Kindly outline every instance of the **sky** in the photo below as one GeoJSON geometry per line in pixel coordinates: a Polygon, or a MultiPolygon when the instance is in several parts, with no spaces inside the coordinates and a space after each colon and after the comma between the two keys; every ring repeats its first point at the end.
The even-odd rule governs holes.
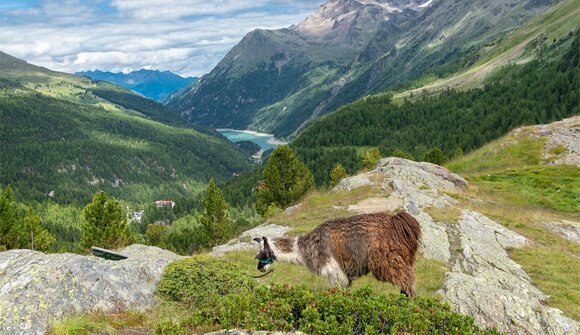
{"type": "Polygon", "coordinates": [[[238,43],[245,34],[255,29],[275,29],[297,24],[319,7],[325,0],[92,0],[0,0],[0,51],[53,70],[72,73],[81,71],[96,70],[119,72],[127,72],[140,69],[167,70],[185,76],[199,76],[209,72],[234,45],[238,43]]]}

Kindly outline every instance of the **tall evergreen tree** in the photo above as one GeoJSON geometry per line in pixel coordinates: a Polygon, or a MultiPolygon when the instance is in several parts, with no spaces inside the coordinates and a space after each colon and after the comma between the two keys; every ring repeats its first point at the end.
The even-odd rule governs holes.
{"type": "Polygon", "coordinates": [[[0,250],[18,249],[23,248],[42,251],[48,251],[51,247],[55,239],[41,224],[41,217],[35,214],[31,206],[28,209],[27,214],[23,216],[19,212],[10,187],[8,187],[0,196],[0,250]]]}
{"type": "Polygon", "coordinates": [[[18,214],[16,210],[11,187],[9,185],[4,192],[0,196],[0,251],[14,248],[18,241],[17,236],[14,232],[18,222],[18,214]]]}
{"type": "Polygon", "coordinates": [[[330,176],[331,186],[336,186],[343,178],[347,177],[347,172],[345,168],[340,163],[336,163],[330,173],[330,176]]]}
{"type": "Polygon", "coordinates": [[[109,198],[105,192],[100,191],[95,194],[92,201],[83,209],[83,213],[85,221],[82,226],[83,230],[83,235],[80,244],[82,248],[89,248],[93,246],[116,249],[120,248],[133,242],[133,237],[129,229],[127,222],[127,218],[119,202],[113,197],[109,198]]]}
{"type": "Polygon", "coordinates": [[[55,241],[55,237],[50,234],[41,224],[41,217],[35,214],[31,206],[28,207],[27,215],[23,218],[20,233],[20,237],[21,247],[28,249],[42,251],[47,251],[55,241]]]}
{"type": "Polygon", "coordinates": [[[290,205],[299,199],[314,186],[314,179],[312,174],[305,165],[296,156],[288,145],[279,145],[272,153],[269,158],[263,173],[263,181],[259,184],[257,192],[257,209],[263,215],[271,204],[280,208],[284,208],[290,205]]]}
{"type": "Polygon", "coordinates": [[[228,206],[223,193],[216,185],[213,178],[209,181],[205,196],[202,200],[202,202],[204,209],[203,213],[200,219],[200,222],[206,234],[210,244],[222,240],[228,236],[230,232],[230,219],[228,211],[228,206]]]}

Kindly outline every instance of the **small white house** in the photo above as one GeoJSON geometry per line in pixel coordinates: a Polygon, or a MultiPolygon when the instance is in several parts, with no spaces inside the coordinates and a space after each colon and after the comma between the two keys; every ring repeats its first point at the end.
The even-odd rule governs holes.
{"type": "Polygon", "coordinates": [[[159,200],[155,202],[156,207],[159,208],[165,208],[169,207],[174,208],[176,203],[174,201],[170,200],[159,200]]]}

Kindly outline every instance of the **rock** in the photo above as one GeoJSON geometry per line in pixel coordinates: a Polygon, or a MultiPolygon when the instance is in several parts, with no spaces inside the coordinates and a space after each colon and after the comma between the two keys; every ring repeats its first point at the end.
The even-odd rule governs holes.
{"type": "Polygon", "coordinates": [[[421,211],[417,215],[413,215],[421,225],[422,232],[422,236],[420,244],[420,250],[424,257],[437,259],[447,263],[451,258],[449,238],[447,233],[444,227],[435,223],[431,217],[426,213],[421,211]]]}
{"type": "Polygon", "coordinates": [[[422,184],[432,189],[445,190],[454,190],[458,187],[464,187],[468,185],[467,181],[458,175],[451,172],[445,168],[428,162],[417,162],[401,158],[392,157],[382,159],[378,162],[377,167],[373,172],[376,173],[388,174],[401,180],[405,180],[409,183],[420,186],[422,184]]]}
{"type": "Polygon", "coordinates": [[[387,198],[383,197],[368,198],[361,201],[355,205],[348,206],[348,210],[361,214],[378,213],[378,212],[387,211],[395,212],[400,210],[402,208],[403,202],[398,196],[394,195],[387,198]]]}
{"type": "Polygon", "coordinates": [[[367,174],[352,176],[354,177],[349,177],[341,180],[338,185],[333,188],[333,191],[337,192],[338,191],[348,191],[365,186],[375,185],[369,178],[368,172],[367,174]]]}
{"type": "Polygon", "coordinates": [[[519,128],[513,131],[513,136],[525,135],[529,134],[537,138],[545,138],[546,142],[544,150],[544,158],[550,165],[574,165],[580,168],[580,114],[566,119],[548,124],[525,127],[519,128]]]}
{"type": "Polygon", "coordinates": [[[552,232],[557,235],[574,242],[580,245],[580,223],[566,220],[563,220],[559,222],[555,221],[556,222],[539,222],[538,224],[544,227],[552,232]]]}
{"type": "Polygon", "coordinates": [[[129,259],[118,261],[108,261],[97,257],[72,254],[46,254],[29,250],[12,250],[0,253],[0,334],[23,335],[44,334],[51,319],[57,319],[72,313],[84,313],[95,311],[112,312],[128,308],[142,310],[151,305],[155,299],[154,294],[156,285],[168,263],[182,257],[160,248],[141,245],[133,245],[119,251],[129,259]]]}
{"type": "Polygon", "coordinates": [[[282,236],[290,230],[290,227],[273,224],[264,224],[244,232],[237,238],[230,240],[226,244],[214,247],[209,254],[213,256],[221,256],[228,252],[247,250],[257,250],[257,244],[254,242],[247,242],[256,237],[261,237],[265,236],[269,238],[273,238],[282,236]]]}
{"type": "Polygon", "coordinates": [[[302,208],[303,204],[301,203],[298,204],[290,207],[289,207],[285,209],[285,215],[291,215],[295,213],[301,208],[302,208]]]}
{"type": "Polygon", "coordinates": [[[448,273],[444,286],[440,292],[446,300],[459,312],[473,316],[477,324],[483,327],[496,327],[501,331],[511,334],[576,334],[580,329],[577,322],[565,317],[559,310],[543,306],[542,301],[548,297],[533,286],[529,277],[520,265],[510,259],[506,249],[523,247],[528,242],[526,238],[509,230],[490,219],[476,212],[464,210],[459,225],[462,252],[453,266],[452,272],[448,273]]]}

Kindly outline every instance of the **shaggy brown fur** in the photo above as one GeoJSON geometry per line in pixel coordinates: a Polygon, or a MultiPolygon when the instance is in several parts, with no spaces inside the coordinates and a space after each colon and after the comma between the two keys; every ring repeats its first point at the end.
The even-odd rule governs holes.
{"type": "Polygon", "coordinates": [[[414,295],[415,277],[413,269],[421,233],[421,229],[417,220],[407,213],[400,213],[393,215],[386,212],[372,214],[367,214],[327,221],[319,226],[311,232],[297,238],[286,237],[274,239],[271,246],[264,237],[264,249],[256,257],[260,259],[267,255],[272,255],[276,259],[305,265],[312,271],[318,274],[327,276],[331,282],[342,286],[349,285],[353,279],[365,275],[370,272],[380,281],[390,282],[401,287],[401,292],[408,295],[414,295]],[[294,250],[295,243],[298,250],[294,250]]]}

